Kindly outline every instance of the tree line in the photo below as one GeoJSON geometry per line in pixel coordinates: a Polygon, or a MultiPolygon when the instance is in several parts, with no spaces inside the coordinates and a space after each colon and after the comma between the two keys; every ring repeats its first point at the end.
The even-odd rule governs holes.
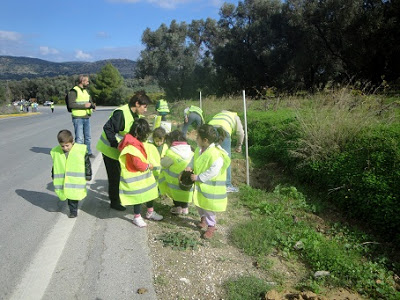
{"type": "Polygon", "coordinates": [[[169,26],[163,24],[157,29],[153,31],[147,28],[142,35],[142,42],[145,46],[137,63],[137,77],[142,78],[149,75],[154,77],[165,91],[169,99],[181,99],[195,97],[200,89],[206,94],[225,95],[235,93],[243,89],[254,95],[260,95],[270,88],[285,92],[302,90],[314,92],[331,84],[352,83],[377,86],[384,81],[393,84],[398,83],[400,70],[400,28],[399,24],[400,12],[400,1],[392,0],[259,0],[243,0],[237,5],[226,3],[220,8],[220,19],[193,20],[190,24],[172,21],[169,26]]]}

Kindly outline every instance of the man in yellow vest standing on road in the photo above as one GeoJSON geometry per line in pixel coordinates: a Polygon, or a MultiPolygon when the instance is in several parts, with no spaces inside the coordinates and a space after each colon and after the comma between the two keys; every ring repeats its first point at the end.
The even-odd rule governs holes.
{"type": "Polygon", "coordinates": [[[79,144],[86,144],[88,152],[89,157],[93,158],[94,156],[91,149],[91,136],[90,119],[92,112],[95,107],[87,90],[89,83],[89,75],[80,75],[78,79],[78,83],[68,94],[68,98],[69,106],[71,109],[72,121],[74,126],[75,136],[75,142],[79,144]]]}
{"type": "MultiPolygon", "coordinates": [[[[236,112],[234,112],[227,110],[222,110],[220,113],[216,114],[208,124],[214,127],[221,127],[227,134],[226,138],[222,142],[220,145],[229,155],[229,158],[231,158],[231,136],[234,131],[236,133],[237,141],[235,151],[241,154],[241,150],[244,138],[244,133],[243,126],[239,117],[236,112]]],[[[233,186],[231,182],[231,166],[227,170],[227,175],[226,182],[227,192],[238,192],[239,190],[238,188],[233,186]]]]}

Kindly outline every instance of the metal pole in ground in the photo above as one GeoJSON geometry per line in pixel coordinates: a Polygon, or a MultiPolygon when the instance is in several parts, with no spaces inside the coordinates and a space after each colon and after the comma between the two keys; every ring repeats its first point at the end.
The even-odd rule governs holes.
{"type": "Polygon", "coordinates": [[[201,90],[199,93],[200,109],[202,109],[202,99],[201,90]]]}
{"type": "Polygon", "coordinates": [[[246,181],[247,185],[250,185],[249,172],[249,163],[248,148],[248,144],[247,125],[247,114],[246,103],[245,90],[243,90],[243,98],[244,112],[244,116],[245,134],[245,147],[246,165],[246,181]]]}

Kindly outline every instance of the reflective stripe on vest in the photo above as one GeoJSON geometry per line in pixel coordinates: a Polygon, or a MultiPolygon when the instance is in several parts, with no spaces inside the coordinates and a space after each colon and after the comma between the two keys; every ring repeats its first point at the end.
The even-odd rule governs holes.
{"type": "Polygon", "coordinates": [[[166,101],[162,99],[160,100],[159,101],[159,106],[157,110],[158,112],[162,112],[169,113],[170,111],[168,107],[168,105],[167,101],[166,101]]]}
{"type": "MultiPolygon", "coordinates": [[[[86,89],[83,89],[83,90],[78,86],[76,86],[72,89],[75,90],[77,94],[76,101],[77,103],[81,104],[90,102],[90,96],[86,89]]],[[[92,113],[92,109],[72,109],[72,117],[83,117],[90,116],[92,113]]]]}
{"type": "MultiPolygon", "coordinates": [[[[104,131],[103,131],[99,140],[95,148],[106,156],[117,161],[120,154],[118,149],[110,146],[110,144],[104,131]]],[[[122,136],[122,137],[126,135],[129,131],[134,121],[131,111],[128,104],[126,104],[114,110],[110,117],[111,118],[114,112],[120,109],[123,113],[125,126],[123,130],[123,131],[118,132],[118,135],[122,136]]]]}
{"type": "Polygon", "coordinates": [[[203,112],[201,108],[193,105],[191,106],[190,107],[188,111],[190,112],[194,112],[197,113],[201,117],[203,125],[205,123],[204,120],[203,116],[203,112]]]}
{"type": "Polygon", "coordinates": [[[190,158],[184,159],[180,156],[170,149],[168,149],[166,153],[166,157],[173,159],[173,164],[167,169],[163,168],[162,172],[166,182],[166,189],[165,193],[174,200],[181,202],[189,203],[192,201],[193,193],[193,189],[186,191],[182,190],[179,186],[179,176],[185,169],[190,162],[193,156],[193,152],[190,158]]]}
{"type": "Polygon", "coordinates": [[[153,165],[153,167],[152,172],[154,176],[156,181],[157,181],[160,174],[161,168],[161,164],[160,162],[161,158],[156,146],[148,142],[144,142],[143,144],[147,154],[149,163],[153,165]]]}
{"type": "Polygon", "coordinates": [[[127,170],[126,165],[126,155],[129,154],[140,158],[143,162],[148,163],[148,162],[144,155],[135,147],[131,145],[127,145],[122,151],[119,160],[121,167],[121,173],[119,187],[119,192],[122,205],[132,205],[144,203],[156,199],[158,196],[158,191],[156,182],[154,177],[151,171],[147,170],[143,172],[131,172],[127,170]]]}
{"type": "Polygon", "coordinates": [[[225,111],[227,112],[223,112],[216,114],[208,124],[217,127],[222,127],[230,136],[232,133],[232,131],[236,129],[236,119],[237,113],[231,112],[225,111]]]}
{"type": "Polygon", "coordinates": [[[211,166],[219,157],[223,157],[223,165],[218,175],[214,177],[210,180],[203,183],[196,180],[196,187],[193,198],[194,204],[199,207],[208,210],[216,212],[221,211],[225,211],[227,206],[226,181],[226,171],[230,164],[230,159],[226,152],[220,147],[212,146],[200,155],[199,152],[199,148],[196,149],[194,156],[194,174],[200,174],[208,170],[211,166]]]}
{"type": "Polygon", "coordinates": [[[53,160],[53,182],[55,191],[61,201],[67,199],[74,200],[81,200],[85,198],[87,194],[86,186],[85,165],[85,155],[87,151],[87,146],[83,144],[79,144],[75,143],[69,152],[67,157],[60,146],[54,147],[50,153],[53,160]]]}

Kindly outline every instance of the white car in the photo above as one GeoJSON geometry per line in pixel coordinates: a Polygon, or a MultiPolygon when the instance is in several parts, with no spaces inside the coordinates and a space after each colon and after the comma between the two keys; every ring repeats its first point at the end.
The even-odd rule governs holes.
{"type": "Polygon", "coordinates": [[[43,104],[43,106],[49,106],[53,104],[53,102],[51,101],[45,101],[43,104]]]}

